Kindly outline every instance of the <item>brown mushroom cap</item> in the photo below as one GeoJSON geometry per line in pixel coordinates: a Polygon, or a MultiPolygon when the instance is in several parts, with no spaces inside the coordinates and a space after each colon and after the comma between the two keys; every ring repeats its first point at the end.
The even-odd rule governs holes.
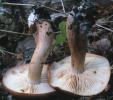
{"type": "MultiPolygon", "coordinates": [[[[44,94],[44,95],[48,94],[47,95],[55,92],[55,90],[51,87],[49,85],[47,80],[49,79],[45,79],[45,81],[41,81],[41,83],[37,84],[39,83],[35,84],[31,83],[28,81],[28,70],[29,64],[25,64],[27,65],[23,65],[20,67],[16,67],[9,70],[5,75],[3,79],[3,84],[5,88],[9,90],[9,92],[19,95],[19,94],[22,95],[22,94],[25,95],[30,95],[39,96],[44,94]]],[[[43,72],[41,76],[43,76],[44,73],[43,72]]],[[[44,69],[46,66],[46,64],[43,69],[44,71],[44,69]]]]}
{"type": "Polygon", "coordinates": [[[74,94],[85,96],[95,95],[103,91],[107,85],[110,78],[110,67],[109,63],[107,59],[101,56],[98,56],[93,54],[89,54],[87,53],[85,58],[84,71],[83,73],[76,73],[76,71],[72,69],[71,64],[71,57],[66,57],[66,58],[59,62],[53,63],[53,65],[51,67],[50,74],[51,78],[50,83],[53,87],[58,88],[61,90],[74,94]]]}

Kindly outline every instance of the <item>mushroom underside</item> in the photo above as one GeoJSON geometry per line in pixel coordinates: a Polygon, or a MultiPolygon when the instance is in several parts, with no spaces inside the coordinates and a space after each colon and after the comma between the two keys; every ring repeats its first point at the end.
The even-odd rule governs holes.
{"type": "Polygon", "coordinates": [[[50,76],[50,83],[53,87],[58,88],[61,90],[75,94],[85,96],[95,95],[103,91],[106,87],[108,83],[110,76],[110,67],[109,63],[107,59],[101,56],[99,56],[92,54],[88,54],[87,52],[85,59],[84,72],[80,74],[78,74],[74,71],[75,70],[70,68],[72,68],[71,63],[71,57],[67,57],[64,59],[62,61],[53,63],[52,67],[51,65],[50,76]]]}
{"type": "Polygon", "coordinates": [[[25,64],[27,65],[21,65],[23,66],[13,68],[8,71],[5,75],[3,79],[3,83],[4,87],[8,89],[10,92],[10,90],[17,93],[17,94],[21,93],[19,94],[31,94],[29,95],[36,94],[40,94],[38,95],[43,94],[47,94],[55,92],[55,90],[51,87],[49,86],[48,82],[43,82],[37,83],[35,84],[29,81],[28,78],[28,70],[29,64],[25,64]]]}

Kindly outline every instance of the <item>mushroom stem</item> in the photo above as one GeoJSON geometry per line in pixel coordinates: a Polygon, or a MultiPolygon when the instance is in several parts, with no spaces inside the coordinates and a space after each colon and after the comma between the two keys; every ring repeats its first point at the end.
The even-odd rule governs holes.
{"type": "Polygon", "coordinates": [[[28,78],[31,83],[40,83],[41,76],[43,65],[43,64],[45,61],[48,55],[49,51],[49,49],[50,49],[54,39],[54,36],[52,28],[49,22],[44,21],[40,21],[37,25],[37,32],[36,32],[37,34],[35,38],[36,40],[36,45],[37,45],[31,60],[29,67],[28,78]]]}
{"type": "Polygon", "coordinates": [[[30,64],[29,68],[29,72],[28,76],[31,81],[35,83],[40,82],[41,74],[43,66],[42,62],[43,63],[46,59],[48,54],[48,52],[47,52],[49,48],[46,48],[42,47],[44,48],[39,47],[42,49],[39,49],[38,45],[35,50],[32,58],[30,64]]]}
{"type": "Polygon", "coordinates": [[[75,71],[75,72],[80,73],[82,73],[84,71],[84,67],[85,57],[87,49],[87,38],[86,31],[83,31],[85,30],[81,28],[84,28],[84,25],[77,23],[75,24],[77,25],[73,25],[76,23],[72,20],[74,20],[71,15],[69,15],[67,21],[67,35],[68,43],[70,50],[71,54],[71,58],[72,70],[74,67],[75,71]]]}

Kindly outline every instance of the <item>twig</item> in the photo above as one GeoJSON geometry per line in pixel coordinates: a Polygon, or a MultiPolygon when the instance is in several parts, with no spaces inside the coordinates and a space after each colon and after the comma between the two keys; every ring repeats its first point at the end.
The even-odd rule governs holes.
{"type": "Polygon", "coordinates": [[[68,14],[55,9],[42,5],[44,7],[53,11],[55,11],[59,13],[64,13],[62,14],[68,15],[68,14]]]}
{"type": "Polygon", "coordinates": [[[95,25],[97,26],[104,29],[113,33],[113,30],[103,26],[98,24],[95,25]]]}
{"type": "Polygon", "coordinates": [[[62,8],[63,8],[63,12],[66,13],[64,6],[63,0],[61,0],[62,8]]]}
{"type": "MultiPolygon", "coordinates": [[[[9,3],[5,2],[0,4],[5,5],[18,6],[26,6],[33,7],[37,5],[32,4],[27,4],[15,3],[9,3]]],[[[48,7],[44,5],[41,4],[41,6],[42,6],[53,11],[55,11],[59,13],[62,13],[67,15],[67,13],[62,12],[58,10],[54,9],[50,7],[48,7]]]]}
{"type": "Polygon", "coordinates": [[[61,33],[61,31],[56,31],[58,32],[52,32],[56,34],[58,33],[61,33]]]}
{"type": "Polygon", "coordinates": [[[109,20],[112,16],[113,18],[113,15],[110,16],[106,19],[109,20]]]}
{"type": "Polygon", "coordinates": [[[6,34],[2,34],[1,36],[0,34],[0,39],[6,36],[6,34]]]}
{"type": "Polygon", "coordinates": [[[17,32],[9,31],[1,29],[0,28],[0,32],[3,32],[11,34],[15,34],[28,36],[34,36],[31,34],[25,33],[21,33],[17,32]]]}
{"type": "Polygon", "coordinates": [[[25,4],[15,3],[11,3],[5,2],[0,4],[5,5],[18,6],[26,6],[33,7],[35,5],[31,4],[25,4]]]}
{"type": "Polygon", "coordinates": [[[113,23],[113,21],[104,21],[106,22],[102,22],[99,24],[111,23],[113,23]]]}
{"type": "Polygon", "coordinates": [[[18,54],[14,53],[8,51],[3,49],[3,48],[0,47],[1,51],[0,49],[0,52],[3,54],[7,53],[15,56],[18,56],[18,54]]]}
{"type": "Polygon", "coordinates": [[[6,50],[1,50],[5,53],[7,53],[15,56],[19,56],[15,53],[13,53],[6,50]]]}
{"type": "Polygon", "coordinates": [[[54,9],[50,7],[48,7],[44,5],[37,1],[37,3],[40,3],[38,4],[48,9],[55,11],[59,13],[64,13],[62,14],[69,15],[67,13],[59,11],[59,10],[54,9]]]}
{"type": "Polygon", "coordinates": [[[113,21],[106,21],[106,23],[113,23],[113,21]]]}

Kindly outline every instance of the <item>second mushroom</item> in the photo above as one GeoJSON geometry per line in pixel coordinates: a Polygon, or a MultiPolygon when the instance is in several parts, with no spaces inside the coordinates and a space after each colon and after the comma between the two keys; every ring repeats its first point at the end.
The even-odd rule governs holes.
{"type": "Polygon", "coordinates": [[[89,2],[85,3],[83,1],[80,6],[76,7],[73,10],[68,16],[67,21],[67,36],[69,48],[70,48],[71,56],[67,57],[64,59],[58,62],[53,63],[50,70],[50,75],[51,79],[50,84],[55,88],[57,88],[61,90],[59,91],[67,92],[73,94],[85,96],[95,95],[103,91],[106,87],[108,83],[110,76],[110,66],[108,60],[104,57],[92,54],[86,53],[87,51],[87,34],[89,30],[94,23],[95,19],[95,16],[93,16],[93,7],[89,2]]]}

